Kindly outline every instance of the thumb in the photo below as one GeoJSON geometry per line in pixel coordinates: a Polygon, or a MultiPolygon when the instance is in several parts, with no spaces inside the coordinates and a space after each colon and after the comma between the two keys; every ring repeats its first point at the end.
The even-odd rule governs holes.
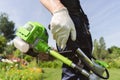
{"type": "Polygon", "coordinates": [[[76,31],[74,27],[71,31],[71,38],[74,42],[76,39],[76,31]]]}

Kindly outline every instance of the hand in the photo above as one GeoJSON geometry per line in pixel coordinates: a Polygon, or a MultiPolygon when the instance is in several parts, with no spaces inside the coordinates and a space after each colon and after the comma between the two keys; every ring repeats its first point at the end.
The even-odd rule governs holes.
{"type": "Polygon", "coordinates": [[[50,28],[53,35],[53,37],[56,41],[57,45],[63,49],[66,47],[67,39],[68,41],[69,36],[71,36],[71,38],[74,42],[76,39],[76,32],[74,24],[68,13],[68,10],[66,8],[62,8],[62,9],[53,13],[53,15],[52,19],[50,23],[50,28]]]}

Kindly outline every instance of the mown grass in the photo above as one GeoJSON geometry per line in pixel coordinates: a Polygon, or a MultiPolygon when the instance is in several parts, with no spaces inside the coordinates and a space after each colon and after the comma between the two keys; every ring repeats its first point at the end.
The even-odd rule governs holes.
{"type": "MultiPolygon", "coordinates": [[[[44,72],[43,76],[43,80],[61,80],[61,69],[60,68],[56,69],[48,68],[43,68],[44,72]]],[[[110,78],[107,80],[120,80],[120,69],[111,68],[110,70],[109,68],[110,78]]]]}
{"type": "Polygon", "coordinates": [[[120,69],[111,68],[113,69],[109,69],[110,76],[109,80],[120,80],[120,69]]]}
{"type": "Polygon", "coordinates": [[[42,74],[43,80],[61,80],[61,69],[59,68],[53,69],[55,68],[43,68],[43,76],[42,74]]]}

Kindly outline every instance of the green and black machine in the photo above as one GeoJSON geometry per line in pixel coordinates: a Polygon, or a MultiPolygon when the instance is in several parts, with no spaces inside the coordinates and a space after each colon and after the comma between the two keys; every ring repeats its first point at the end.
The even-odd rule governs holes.
{"type": "Polygon", "coordinates": [[[58,59],[67,65],[73,68],[78,70],[81,73],[87,77],[89,77],[90,80],[94,80],[107,79],[109,78],[109,73],[107,69],[108,65],[104,62],[99,60],[94,59],[90,60],[84,53],[80,48],[77,48],[76,50],[78,57],[79,55],[80,60],[84,62],[84,64],[88,66],[91,71],[89,72],[88,72],[84,69],[80,67],[76,64],[74,63],[69,59],[65,57],[58,52],[54,50],[50,47],[49,48],[48,41],[48,35],[47,31],[44,26],[37,22],[29,22],[27,23],[23,26],[18,28],[16,34],[16,38],[14,39],[14,43],[15,47],[19,49],[21,52],[26,53],[31,49],[35,52],[38,53],[45,53],[50,55],[58,59]],[[96,78],[94,77],[92,76],[96,76],[96,78]]]}

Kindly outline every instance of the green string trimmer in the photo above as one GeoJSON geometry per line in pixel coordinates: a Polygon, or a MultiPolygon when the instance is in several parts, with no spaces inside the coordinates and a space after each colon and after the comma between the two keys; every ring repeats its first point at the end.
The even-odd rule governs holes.
{"type": "Polygon", "coordinates": [[[89,72],[88,72],[84,69],[75,64],[69,59],[63,56],[56,51],[52,50],[51,47],[48,46],[48,35],[46,30],[44,26],[36,22],[30,22],[26,23],[23,27],[19,27],[16,33],[17,37],[14,40],[14,44],[16,48],[18,48],[21,52],[26,53],[30,52],[30,49],[32,49],[35,53],[37,56],[37,53],[44,53],[49,54],[54,57],[60,60],[67,65],[75,69],[80,70],[78,71],[87,77],[89,77],[90,80],[98,80],[93,78],[92,79],[93,74],[95,74],[101,78],[104,79],[108,79],[109,77],[109,73],[107,69],[106,69],[108,65],[107,64],[103,62],[98,60],[94,60],[92,61],[84,54],[80,48],[77,48],[76,51],[77,52],[80,59],[81,60],[87,65],[92,72],[93,73],[89,72]],[[106,74],[106,75],[103,74],[107,73],[106,74]]]}

